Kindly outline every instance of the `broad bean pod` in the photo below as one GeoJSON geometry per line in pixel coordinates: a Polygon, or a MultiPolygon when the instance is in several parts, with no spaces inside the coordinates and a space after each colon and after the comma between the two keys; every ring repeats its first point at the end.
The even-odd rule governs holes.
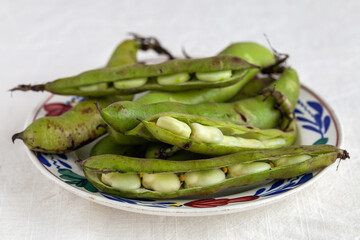
{"type": "MultiPolygon", "coordinates": [[[[62,95],[95,96],[97,97],[107,95],[124,95],[142,92],[148,90],[175,91],[181,91],[195,89],[224,87],[234,84],[242,79],[250,69],[259,68],[256,66],[248,63],[240,58],[229,56],[216,56],[214,57],[199,59],[179,59],[167,61],[163,63],[148,65],[142,65],[138,64],[92,70],[80,74],[72,77],[64,78],[49,82],[43,85],[32,86],[27,89],[42,91],[43,90],[62,95]],[[185,76],[186,80],[180,80],[173,74],[178,74],[185,76]],[[168,77],[172,82],[170,84],[160,80],[168,77]],[[226,77],[221,76],[225,73],[226,71],[226,77]],[[197,77],[191,77],[196,73],[197,77]],[[220,79],[212,80],[213,77],[220,79]]],[[[12,90],[25,90],[21,86],[12,90]]]]}
{"type": "Polygon", "coordinates": [[[30,150],[49,153],[64,153],[72,151],[92,141],[107,132],[104,128],[97,128],[98,125],[104,123],[94,104],[96,102],[105,107],[112,102],[106,99],[89,99],[79,103],[73,108],[60,116],[54,117],[44,117],[38,119],[32,123],[22,132],[13,135],[12,140],[19,139],[23,140],[24,143],[30,150]]]}
{"type": "Polygon", "coordinates": [[[270,96],[265,99],[263,95],[231,103],[214,103],[184,104],[171,102],[167,102],[151,104],[139,104],[135,102],[122,101],[114,103],[103,109],[99,108],[101,115],[105,122],[117,131],[124,133],[136,127],[138,123],[138,119],[143,120],[162,112],[175,112],[201,116],[214,119],[227,121],[239,125],[247,125],[263,129],[277,128],[282,115],[280,108],[286,106],[288,112],[292,112],[298,98],[300,86],[299,80],[295,70],[288,68],[282,74],[278,80],[268,87],[281,94],[281,99],[270,96]]]}
{"type": "Polygon", "coordinates": [[[296,130],[294,119],[285,132],[278,129],[260,129],[246,125],[238,125],[224,121],[207,118],[195,115],[184,114],[171,112],[169,113],[161,113],[153,116],[145,120],[142,120],[140,124],[133,129],[125,133],[126,135],[142,137],[150,141],[159,141],[176,146],[185,150],[202,154],[211,155],[223,155],[242,151],[264,149],[278,148],[291,145],[296,137],[296,130]]]}
{"type": "Polygon", "coordinates": [[[148,198],[152,199],[202,195],[215,193],[228,188],[254,184],[274,179],[285,179],[320,170],[330,165],[338,158],[343,159],[349,158],[349,153],[334,146],[326,145],[316,145],[310,146],[288,147],[277,149],[241,152],[209,159],[178,161],[134,158],[116,155],[101,155],[89,158],[82,163],[84,172],[89,181],[101,191],[117,196],[133,198],[148,198]],[[118,186],[119,179],[122,185],[118,186]]]}

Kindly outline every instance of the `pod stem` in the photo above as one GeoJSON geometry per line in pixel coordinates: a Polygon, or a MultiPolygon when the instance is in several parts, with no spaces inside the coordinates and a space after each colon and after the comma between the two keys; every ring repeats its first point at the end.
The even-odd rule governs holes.
{"type": "Polygon", "coordinates": [[[33,85],[27,85],[21,84],[16,87],[9,90],[9,91],[13,92],[11,91],[18,91],[16,90],[25,91],[44,91],[45,89],[45,84],[33,85]]]}
{"type": "Polygon", "coordinates": [[[290,101],[284,94],[279,91],[275,90],[276,85],[273,86],[275,87],[267,88],[263,89],[260,93],[264,95],[264,101],[270,96],[271,96],[275,99],[276,105],[275,107],[282,113],[283,117],[280,127],[283,130],[287,130],[291,123],[294,119],[295,118],[293,109],[294,109],[290,101]]]}
{"type": "Polygon", "coordinates": [[[261,73],[270,75],[276,73],[282,73],[285,69],[286,60],[289,58],[289,55],[284,53],[280,53],[274,48],[272,46],[269,39],[265,33],[264,35],[266,40],[275,57],[275,63],[262,69],[261,72],[261,73]]]}
{"type": "Polygon", "coordinates": [[[192,58],[186,51],[184,47],[182,49],[182,53],[186,59],[192,59],[192,58]]]}
{"type": "Polygon", "coordinates": [[[342,150],[342,152],[339,152],[337,158],[339,158],[339,162],[336,168],[336,171],[338,171],[338,169],[342,160],[344,160],[348,158],[350,159],[350,155],[349,154],[346,150],[342,150]]]}
{"type": "Polygon", "coordinates": [[[338,154],[338,158],[341,158],[339,159],[344,160],[348,158],[350,159],[350,155],[349,154],[346,150],[341,150],[343,151],[338,154]]]}
{"type": "Polygon", "coordinates": [[[101,113],[102,109],[99,103],[97,102],[94,103],[96,107],[99,112],[100,113],[101,113]]]}
{"type": "Polygon", "coordinates": [[[156,53],[161,54],[168,56],[169,59],[175,59],[175,58],[168,50],[163,47],[162,46],[158,40],[154,37],[144,37],[138,34],[134,33],[128,33],[133,36],[135,40],[137,40],[140,44],[140,49],[145,51],[149,49],[151,49],[155,51],[156,53]]]}
{"type": "Polygon", "coordinates": [[[23,140],[23,132],[19,132],[21,133],[17,133],[12,136],[12,143],[13,141],[13,144],[16,139],[20,139],[23,140]]]}

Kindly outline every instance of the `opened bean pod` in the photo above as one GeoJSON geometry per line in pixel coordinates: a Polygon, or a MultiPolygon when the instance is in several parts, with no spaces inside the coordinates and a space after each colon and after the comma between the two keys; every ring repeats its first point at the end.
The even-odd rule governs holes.
{"type": "Polygon", "coordinates": [[[96,96],[113,95],[123,95],[141,92],[148,90],[175,91],[181,91],[193,89],[212,88],[229,86],[239,81],[247,74],[248,70],[253,69],[258,67],[248,63],[244,60],[236,57],[228,56],[218,56],[214,57],[197,59],[180,59],[167,61],[163,63],[150,65],[131,65],[91,70],[72,77],[64,78],[49,82],[43,85],[31,86],[27,88],[16,87],[12,90],[37,90],[41,91],[45,90],[54,93],[62,95],[96,96]]]}
{"type": "Polygon", "coordinates": [[[285,179],[320,170],[333,163],[337,158],[344,159],[350,157],[346,151],[330,145],[318,145],[312,146],[288,147],[277,149],[241,152],[229,155],[208,159],[178,161],[134,158],[116,155],[102,155],[91,157],[82,163],[85,175],[99,190],[117,196],[135,198],[173,198],[178,197],[211,194],[228,188],[253,184],[273,179],[285,179]]]}
{"type": "Polygon", "coordinates": [[[223,155],[247,150],[279,148],[284,146],[288,146],[292,144],[296,135],[295,121],[292,121],[291,126],[285,131],[277,129],[260,129],[250,126],[233,124],[225,121],[211,119],[195,115],[184,114],[171,112],[169,113],[161,113],[144,120],[135,128],[125,133],[126,135],[142,137],[150,141],[156,140],[179,147],[186,150],[202,154],[213,155],[223,155]]]}

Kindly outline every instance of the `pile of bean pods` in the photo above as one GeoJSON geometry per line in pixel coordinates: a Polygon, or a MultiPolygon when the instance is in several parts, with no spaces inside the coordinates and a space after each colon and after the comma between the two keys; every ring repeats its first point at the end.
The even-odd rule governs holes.
{"type": "Polygon", "coordinates": [[[330,145],[304,146],[292,146],[296,137],[296,126],[294,116],[294,107],[299,96],[300,84],[296,70],[286,66],[287,57],[254,42],[240,42],[232,44],[215,56],[196,59],[177,59],[155,39],[134,35],[133,39],[126,40],[120,43],[104,68],[87,71],[71,77],[63,78],[40,85],[20,85],[11,90],[34,91],[46,91],[56,94],[88,97],[63,115],[55,117],[44,117],[36,120],[23,131],[14,135],[12,140],[21,139],[30,150],[48,153],[66,153],[75,150],[107,133],[104,137],[93,146],[89,158],[81,161],[84,172],[89,181],[101,191],[118,196],[137,198],[169,198],[209,194],[233,187],[248,185],[274,179],[288,178],[323,169],[339,158],[344,159],[350,157],[346,151],[330,145]],[[168,60],[158,64],[147,65],[137,60],[137,51],[150,49],[167,56],[168,60]],[[145,95],[133,101],[134,94],[147,91],[145,95]]]}

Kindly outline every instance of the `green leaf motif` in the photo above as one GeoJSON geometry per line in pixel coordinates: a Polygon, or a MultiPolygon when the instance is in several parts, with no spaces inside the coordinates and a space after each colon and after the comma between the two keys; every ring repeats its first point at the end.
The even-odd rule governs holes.
{"type": "Polygon", "coordinates": [[[312,144],[315,145],[319,145],[326,144],[328,142],[328,138],[322,138],[318,139],[315,143],[312,144]]]}
{"type": "Polygon", "coordinates": [[[96,188],[86,179],[87,180],[85,186],[84,184],[84,188],[90,192],[94,192],[92,193],[98,192],[98,189],[96,188]]]}
{"type": "Polygon", "coordinates": [[[95,193],[99,191],[83,176],[79,175],[68,169],[59,169],[58,171],[60,174],[60,178],[67,180],[65,181],[66,183],[74,185],[78,187],[82,187],[86,189],[87,191],[95,193]]]}

